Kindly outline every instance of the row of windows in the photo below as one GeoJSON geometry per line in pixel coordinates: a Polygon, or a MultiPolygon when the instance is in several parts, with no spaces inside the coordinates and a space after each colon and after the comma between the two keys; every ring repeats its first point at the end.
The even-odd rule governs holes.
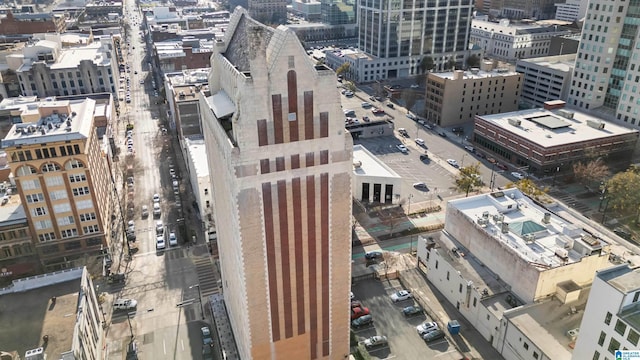
{"type": "Polygon", "coordinates": [[[42,159],[53,158],[58,157],[58,149],[60,152],[61,156],[68,156],[81,154],[80,147],[77,143],[76,145],[71,145],[61,146],[57,148],[52,147],[50,148],[34,149],[32,155],[32,150],[19,150],[15,151],[12,155],[12,162],[21,161],[29,161],[34,159],[34,154],[36,159],[42,159]]]}
{"type": "Polygon", "coordinates": [[[25,229],[18,229],[17,231],[15,230],[6,231],[0,232],[0,241],[4,241],[18,239],[27,237],[27,230],[25,229]]]}
{"type": "MultiPolygon", "coordinates": [[[[25,165],[17,168],[17,176],[26,176],[38,174],[38,170],[34,167],[29,165],[25,165]]],[[[53,163],[46,163],[41,166],[41,172],[46,173],[60,171],[61,169],[60,165],[53,163]]],[[[84,164],[78,160],[74,159],[66,162],[65,165],[65,170],[70,170],[74,169],[83,168],[84,164]]]]}
{"type": "Polygon", "coordinates": [[[0,258],[7,258],[31,254],[34,253],[30,243],[26,242],[21,244],[10,247],[3,247],[0,253],[0,258]]]}

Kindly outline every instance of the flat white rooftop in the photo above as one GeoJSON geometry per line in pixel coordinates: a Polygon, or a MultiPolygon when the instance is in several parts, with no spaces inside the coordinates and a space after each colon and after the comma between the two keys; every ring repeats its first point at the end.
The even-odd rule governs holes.
{"type": "Polygon", "coordinates": [[[192,138],[186,137],[185,141],[187,145],[190,156],[194,165],[197,177],[209,177],[209,169],[207,157],[206,146],[203,138],[192,138]]]}
{"type": "Polygon", "coordinates": [[[354,174],[357,176],[371,176],[376,177],[401,178],[398,174],[372,154],[362,145],[355,145],[353,148],[353,152],[354,174]]]}
{"type": "MultiPolygon", "coordinates": [[[[520,73],[506,69],[502,70],[500,69],[490,71],[484,71],[480,70],[476,71],[463,71],[462,74],[463,74],[462,78],[457,80],[474,79],[481,79],[497,77],[516,76],[520,73]]],[[[434,73],[429,73],[435,76],[445,79],[451,80],[455,80],[456,72],[450,72],[434,73]]]]}
{"type": "Polygon", "coordinates": [[[179,72],[165,74],[165,77],[170,84],[175,87],[177,86],[186,85],[201,84],[208,83],[208,76],[211,69],[209,68],[202,68],[198,69],[190,69],[179,72]]]}
{"type": "Polygon", "coordinates": [[[515,188],[449,201],[448,205],[457,209],[478,226],[497,242],[502,242],[506,244],[518,255],[534,267],[544,270],[578,262],[582,258],[600,250],[608,244],[601,239],[586,233],[579,224],[573,224],[544,210],[515,188]]]}
{"type": "Polygon", "coordinates": [[[576,54],[569,55],[553,56],[534,58],[518,60],[518,64],[523,63],[535,65],[552,69],[565,72],[569,72],[573,69],[575,64],[576,54]]]}
{"type": "Polygon", "coordinates": [[[637,133],[638,131],[611,122],[607,122],[595,116],[571,109],[563,109],[551,111],[540,108],[498,114],[477,116],[479,118],[518,136],[525,138],[543,147],[551,147],[586,141],[596,140],[618,135],[637,133]],[[560,115],[564,111],[571,113],[574,118],[570,119],[560,115]],[[603,124],[604,128],[600,129],[590,126],[589,123],[603,124]]]}

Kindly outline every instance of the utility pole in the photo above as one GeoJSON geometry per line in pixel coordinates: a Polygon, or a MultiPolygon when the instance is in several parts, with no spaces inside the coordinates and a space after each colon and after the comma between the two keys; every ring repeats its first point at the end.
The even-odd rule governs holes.
{"type": "Polygon", "coordinates": [[[205,319],[204,307],[202,301],[202,296],[201,291],[200,284],[196,284],[189,287],[189,289],[196,288],[197,288],[198,292],[198,298],[200,306],[202,316],[202,320],[206,320],[205,319]]]}

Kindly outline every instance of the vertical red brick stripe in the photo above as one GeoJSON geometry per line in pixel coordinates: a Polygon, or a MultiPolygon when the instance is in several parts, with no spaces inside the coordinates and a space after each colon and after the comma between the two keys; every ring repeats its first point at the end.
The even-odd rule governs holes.
{"type": "Polygon", "coordinates": [[[309,321],[310,335],[310,359],[317,359],[318,355],[318,327],[317,300],[317,272],[316,219],[316,206],[315,183],[315,179],[312,175],[306,177],[306,197],[307,219],[307,233],[309,280],[309,313],[310,317],[309,321]]]}
{"type": "Polygon", "coordinates": [[[285,169],[285,162],[284,157],[277,157],[276,160],[276,171],[284,171],[285,169]]]}
{"type": "Polygon", "coordinates": [[[270,307],[270,312],[272,331],[272,341],[276,342],[280,340],[280,329],[278,303],[277,275],[276,268],[276,255],[273,216],[272,197],[271,183],[262,183],[263,208],[265,223],[266,253],[268,269],[268,280],[270,307]]]}
{"type": "Polygon", "coordinates": [[[283,129],[282,106],[282,102],[281,95],[277,94],[278,95],[272,95],[272,108],[274,124],[274,138],[275,144],[280,144],[284,142],[283,129]]]}
{"type": "Polygon", "coordinates": [[[313,119],[314,110],[313,91],[304,91],[304,126],[305,140],[309,140],[314,138],[314,117],[313,119]]]}
{"type": "Polygon", "coordinates": [[[298,116],[297,91],[297,82],[296,73],[294,70],[290,70],[287,74],[288,92],[288,113],[292,113],[296,114],[296,121],[289,121],[289,137],[291,142],[299,140],[298,126],[299,126],[298,116]]]}
{"type": "Polygon", "coordinates": [[[301,183],[300,178],[294,178],[292,181],[292,199],[293,205],[294,239],[295,263],[296,297],[297,323],[297,334],[300,335],[305,333],[305,323],[304,284],[304,272],[303,263],[304,265],[303,252],[302,214],[301,183]]]}
{"type": "Polygon", "coordinates": [[[330,275],[329,263],[329,180],[328,173],[322,173],[320,177],[320,207],[321,217],[320,222],[321,234],[322,290],[322,334],[323,356],[328,356],[330,348],[329,339],[329,273],[330,275]]]}
{"type": "Polygon", "coordinates": [[[320,137],[328,137],[328,112],[321,112],[320,115],[320,137]]]}
{"type": "Polygon", "coordinates": [[[266,174],[270,172],[270,163],[269,159],[261,159],[260,162],[260,169],[261,174],[266,174]]]}
{"type": "Polygon", "coordinates": [[[258,144],[259,146],[263,146],[268,145],[268,135],[267,124],[265,119],[260,119],[262,120],[257,120],[258,140],[258,144]]]}
{"type": "Polygon", "coordinates": [[[282,297],[284,313],[285,339],[293,336],[292,313],[292,307],[291,270],[289,254],[289,242],[288,211],[287,192],[286,194],[287,184],[285,180],[279,180],[277,184],[280,237],[280,243],[282,274],[282,283],[283,293],[282,297]]]}
{"type": "Polygon", "coordinates": [[[291,155],[291,169],[296,169],[300,168],[300,158],[299,154],[293,154],[295,155],[291,155]]]}

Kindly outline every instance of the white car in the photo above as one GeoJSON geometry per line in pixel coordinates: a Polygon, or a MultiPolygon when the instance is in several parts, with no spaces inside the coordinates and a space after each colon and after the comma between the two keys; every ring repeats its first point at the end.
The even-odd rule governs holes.
{"type": "Polygon", "coordinates": [[[160,202],[160,198],[159,193],[158,195],[157,193],[153,195],[153,202],[156,203],[160,202]]]}
{"type": "Polygon", "coordinates": [[[426,146],[425,145],[425,141],[424,140],[420,138],[416,138],[415,141],[416,144],[422,147],[426,146]]]}
{"type": "Polygon", "coordinates": [[[418,334],[422,336],[423,335],[431,331],[437,330],[438,326],[436,322],[426,322],[416,327],[418,334]]]}
{"type": "Polygon", "coordinates": [[[417,118],[414,114],[410,113],[407,113],[406,117],[407,115],[407,119],[408,118],[412,120],[416,120],[417,118]]]}
{"type": "Polygon", "coordinates": [[[515,178],[519,180],[520,180],[524,179],[524,175],[522,173],[518,172],[511,172],[511,175],[515,178]]]}
{"type": "Polygon", "coordinates": [[[387,336],[377,335],[369,338],[365,339],[363,343],[364,343],[365,347],[369,348],[379,346],[383,346],[387,344],[388,343],[387,336]]]}
{"type": "Polygon", "coordinates": [[[454,167],[458,168],[459,166],[459,165],[456,160],[452,159],[448,159],[446,160],[448,164],[454,167]]]}
{"type": "Polygon", "coordinates": [[[408,291],[406,290],[399,290],[390,296],[393,302],[397,302],[406,300],[412,298],[412,294],[408,291]]]}
{"type": "Polygon", "coordinates": [[[164,226],[162,220],[158,220],[157,222],[156,220],[156,234],[163,234],[164,230],[164,226]]]}
{"type": "Polygon", "coordinates": [[[408,150],[405,145],[401,144],[397,144],[399,145],[396,145],[397,149],[401,151],[403,153],[408,153],[408,150]]]}
{"type": "Polygon", "coordinates": [[[410,84],[410,88],[414,89],[418,89],[419,87],[420,86],[416,84],[412,84],[411,86],[410,84]]]}
{"type": "Polygon", "coordinates": [[[175,232],[173,232],[173,231],[169,233],[169,245],[172,246],[176,246],[178,245],[177,238],[175,232]]]}
{"type": "Polygon", "coordinates": [[[159,250],[165,249],[166,245],[165,241],[164,236],[161,235],[156,237],[156,248],[159,250]]]}
{"type": "Polygon", "coordinates": [[[135,225],[133,220],[129,220],[131,221],[128,221],[127,227],[127,231],[130,232],[135,232],[135,225]]]}

